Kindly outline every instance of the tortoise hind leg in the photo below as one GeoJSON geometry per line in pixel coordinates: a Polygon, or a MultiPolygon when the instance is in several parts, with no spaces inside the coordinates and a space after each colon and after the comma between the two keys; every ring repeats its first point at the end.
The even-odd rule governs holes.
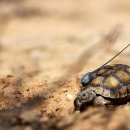
{"type": "Polygon", "coordinates": [[[102,106],[106,107],[105,106],[105,105],[110,104],[111,104],[111,101],[105,99],[101,96],[98,96],[94,97],[93,101],[93,105],[97,107],[102,106]]]}

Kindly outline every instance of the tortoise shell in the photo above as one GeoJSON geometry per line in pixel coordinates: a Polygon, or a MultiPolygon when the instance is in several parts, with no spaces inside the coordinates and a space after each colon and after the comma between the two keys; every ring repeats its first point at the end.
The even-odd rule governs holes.
{"type": "Polygon", "coordinates": [[[98,94],[104,97],[109,98],[114,98],[112,99],[118,98],[122,98],[128,96],[126,95],[130,95],[130,66],[125,65],[121,64],[115,64],[113,65],[109,65],[105,66],[97,72],[96,71],[96,75],[92,80],[86,87],[87,90],[90,90],[96,92],[96,94],[98,94]]]}

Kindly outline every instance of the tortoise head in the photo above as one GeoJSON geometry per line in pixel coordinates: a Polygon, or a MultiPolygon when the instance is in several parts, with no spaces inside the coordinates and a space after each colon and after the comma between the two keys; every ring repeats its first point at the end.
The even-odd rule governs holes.
{"type": "Polygon", "coordinates": [[[77,95],[78,100],[82,103],[84,103],[91,102],[96,95],[96,93],[92,91],[88,90],[83,90],[85,91],[80,91],[77,95]]]}
{"type": "Polygon", "coordinates": [[[83,86],[88,84],[92,79],[93,77],[93,73],[91,72],[86,73],[83,77],[82,77],[80,82],[83,86]]]}

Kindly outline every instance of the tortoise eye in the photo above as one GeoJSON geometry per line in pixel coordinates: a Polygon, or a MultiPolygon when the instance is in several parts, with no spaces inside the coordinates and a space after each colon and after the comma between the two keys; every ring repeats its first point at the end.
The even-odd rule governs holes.
{"type": "Polygon", "coordinates": [[[85,95],[87,94],[83,94],[83,97],[87,96],[85,95]]]}

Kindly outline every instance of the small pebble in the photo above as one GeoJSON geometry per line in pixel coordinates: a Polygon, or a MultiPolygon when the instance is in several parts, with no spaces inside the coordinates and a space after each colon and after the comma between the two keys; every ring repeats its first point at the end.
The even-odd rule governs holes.
{"type": "Polygon", "coordinates": [[[71,100],[72,100],[73,96],[71,94],[67,94],[68,99],[71,100]]]}

